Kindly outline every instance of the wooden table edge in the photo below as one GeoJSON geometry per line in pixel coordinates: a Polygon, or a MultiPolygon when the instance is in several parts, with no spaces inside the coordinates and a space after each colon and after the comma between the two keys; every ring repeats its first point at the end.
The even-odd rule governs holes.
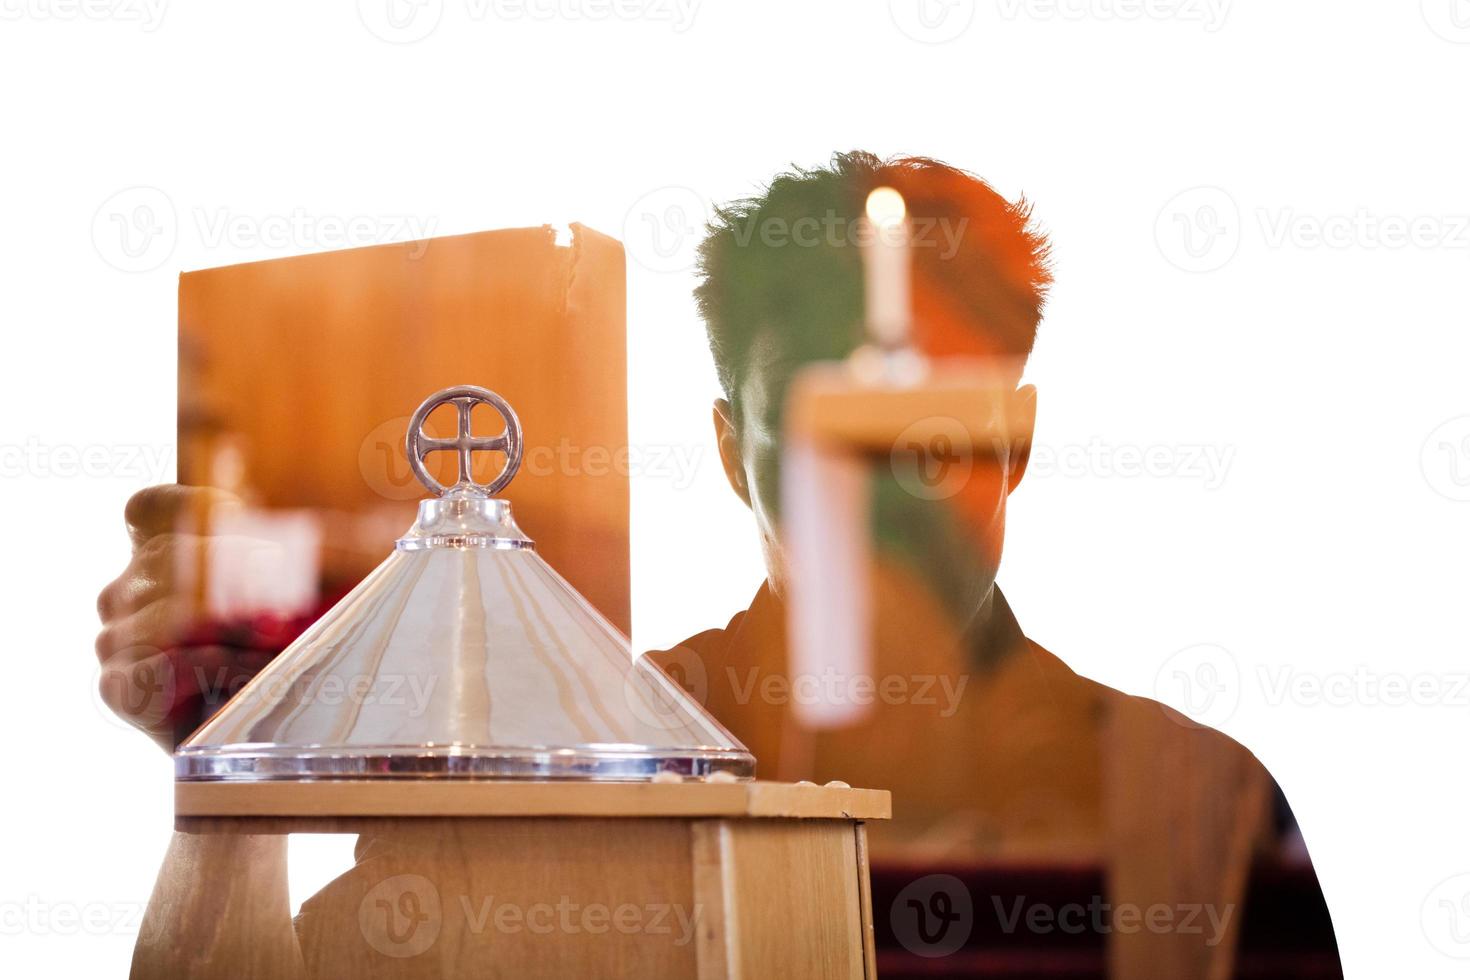
{"type": "Polygon", "coordinates": [[[891,794],[883,790],[756,781],[747,783],[628,783],[444,780],[323,780],[317,781],[175,782],[175,816],[180,818],[221,816],[256,817],[386,816],[391,817],[720,817],[879,820],[891,817],[891,794]]]}

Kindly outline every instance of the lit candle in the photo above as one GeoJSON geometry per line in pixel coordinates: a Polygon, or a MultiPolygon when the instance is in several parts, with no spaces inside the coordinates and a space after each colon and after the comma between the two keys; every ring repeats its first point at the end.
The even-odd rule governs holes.
{"type": "Polygon", "coordinates": [[[907,343],[911,311],[909,234],[905,203],[899,192],[890,187],[878,187],[867,196],[863,255],[864,267],[866,323],[869,336],[875,345],[885,349],[899,348],[907,343]]]}

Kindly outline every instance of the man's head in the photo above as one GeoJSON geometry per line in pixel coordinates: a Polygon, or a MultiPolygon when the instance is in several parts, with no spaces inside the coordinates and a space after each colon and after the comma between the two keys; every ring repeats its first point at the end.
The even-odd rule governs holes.
{"type": "MultiPolygon", "coordinates": [[[[776,537],[781,424],[787,386],[796,370],[810,362],[843,359],[865,341],[860,220],[869,191],[886,185],[903,194],[910,218],[915,346],[930,355],[984,357],[1012,365],[1015,377],[1033,345],[1049,280],[1046,239],[1031,227],[1029,205],[1008,202],[977,177],[929,159],[904,157],[885,161],[865,152],[835,154],[829,167],[783,173],[759,196],[720,207],[699,250],[701,282],[696,291],[724,395],[715,405],[715,422],[722,459],[733,489],[752,507],[761,531],[773,584],[780,586],[781,560],[776,537]]],[[[997,479],[965,488],[969,497],[999,498],[998,519],[1003,520],[1003,501],[1025,470],[1024,450],[1001,462],[997,479]]]]}

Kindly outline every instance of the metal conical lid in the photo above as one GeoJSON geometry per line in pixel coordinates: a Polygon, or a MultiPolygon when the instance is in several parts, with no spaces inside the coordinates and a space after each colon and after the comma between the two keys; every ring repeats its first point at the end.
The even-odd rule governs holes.
{"type": "Polygon", "coordinates": [[[182,780],[401,777],[648,779],[664,771],[695,778],[724,772],[741,779],[753,776],[754,758],[716,721],[649,659],[632,656],[629,641],[544,561],[514,522],[509,502],[491,497],[513,477],[522,452],[518,420],[504,399],[483,388],[464,386],[442,390],[420,406],[409,424],[408,459],[418,477],[441,497],[421,502],[417,521],[380,566],[272,662],[176,753],[176,776],[182,780]],[[452,402],[459,411],[459,437],[441,441],[424,436],[421,426],[434,407],[452,402]],[[426,473],[422,458],[434,450],[459,453],[459,481],[445,488],[426,473]],[[474,451],[505,452],[506,468],[488,487],[473,483],[469,463],[474,451]],[[506,431],[492,439],[471,435],[470,410],[479,403],[492,405],[505,419],[506,431]]]}

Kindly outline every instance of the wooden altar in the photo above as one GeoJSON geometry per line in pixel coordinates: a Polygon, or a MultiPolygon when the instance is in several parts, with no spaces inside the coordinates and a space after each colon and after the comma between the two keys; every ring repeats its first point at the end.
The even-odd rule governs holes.
{"type": "Polygon", "coordinates": [[[875,976],[865,821],[889,818],[887,791],[782,783],[614,783],[362,780],[258,783],[179,783],[176,798],[176,828],[135,949],[132,977],[285,980],[467,976],[499,978],[636,977],[760,978],[787,977],[865,978],[875,976]],[[288,834],[359,834],[356,865],[304,902],[293,921],[286,886],[288,834]]]}

